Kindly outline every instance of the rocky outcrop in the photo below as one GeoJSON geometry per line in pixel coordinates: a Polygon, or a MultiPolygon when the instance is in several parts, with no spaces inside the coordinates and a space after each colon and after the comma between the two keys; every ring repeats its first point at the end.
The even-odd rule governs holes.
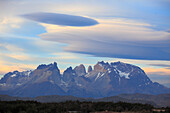
{"type": "Polygon", "coordinates": [[[92,71],[92,67],[90,65],[88,68],[88,73],[92,71]]]}
{"type": "Polygon", "coordinates": [[[75,71],[77,75],[81,76],[86,74],[86,70],[84,65],[83,64],[79,64],[81,65],[75,67],[74,70],[75,71]]]}

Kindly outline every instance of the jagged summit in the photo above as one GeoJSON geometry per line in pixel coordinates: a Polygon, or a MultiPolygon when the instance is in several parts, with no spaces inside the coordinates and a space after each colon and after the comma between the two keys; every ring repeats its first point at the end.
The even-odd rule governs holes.
{"type": "Polygon", "coordinates": [[[152,82],[146,74],[140,67],[133,65],[121,62],[112,62],[110,63],[102,61],[94,65],[94,69],[89,65],[87,73],[85,67],[82,63],[74,68],[69,67],[65,70],[63,74],[61,74],[56,62],[46,65],[47,64],[42,64],[37,67],[37,69],[30,71],[26,71],[20,72],[16,71],[7,73],[0,81],[0,94],[7,94],[15,96],[32,96],[30,97],[45,95],[70,95],[82,97],[102,97],[111,96],[124,93],[140,93],[153,94],[170,93],[170,89],[165,87],[158,83],[152,82]]]}
{"type": "Polygon", "coordinates": [[[74,70],[75,71],[77,75],[81,76],[86,74],[86,70],[84,65],[83,64],[79,64],[81,65],[75,67],[74,70]]]}
{"type": "Polygon", "coordinates": [[[43,64],[40,65],[36,68],[39,69],[43,69],[51,67],[53,67],[54,69],[59,67],[57,67],[57,63],[55,61],[54,63],[48,64],[49,65],[43,64]]]}
{"type": "Polygon", "coordinates": [[[73,70],[71,66],[69,67],[64,71],[67,72],[72,71],[73,70]]]}
{"type": "Polygon", "coordinates": [[[92,67],[90,65],[88,68],[88,73],[92,71],[92,67]]]}

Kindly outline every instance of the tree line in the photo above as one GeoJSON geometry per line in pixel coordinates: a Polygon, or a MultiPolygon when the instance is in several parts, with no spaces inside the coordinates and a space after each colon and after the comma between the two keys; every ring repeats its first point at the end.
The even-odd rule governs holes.
{"type": "MultiPolygon", "coordinates": [[[[116,103],[110,102],[87,102],[73,101],[69,101],[57,103],[42,103],[34,101],[23,101],[17,100],[19,101],[0,101],[0,113],[68,113],[72,111],[79,113],[87,113],[99,111],[107,111],[124,112],[128,111],[137,112],[139,111],[145,113],[153,113],[152,109],[154,108],[153,106],[148,104],[130,103],[120,102],[116,103]]],[[[170,113],[170,109],[168,108],[164,108],[167,110],[163,113],[170,113]]],[[[156,113],[155,111],[154,113],[156,113]]]]}

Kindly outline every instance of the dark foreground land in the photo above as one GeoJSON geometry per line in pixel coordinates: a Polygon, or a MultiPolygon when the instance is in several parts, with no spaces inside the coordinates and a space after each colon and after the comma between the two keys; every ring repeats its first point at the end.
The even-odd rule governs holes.
{"type": "MultiPolygon", "coordinates": [[[[57,103],[42,103],[34,101],[0,101],[0,113],[92,113],[113,113],[117,112],[132,113],[158,113],[155,111],[153,111],[154,107],[148,104],[127,103],[123,102],[114,103],[112,102],[85,102],[73,101],[69,101],[57,103]]],[[[170,108],[163,108],[164,111],[161,113],[170,113],[170,108]]]]}

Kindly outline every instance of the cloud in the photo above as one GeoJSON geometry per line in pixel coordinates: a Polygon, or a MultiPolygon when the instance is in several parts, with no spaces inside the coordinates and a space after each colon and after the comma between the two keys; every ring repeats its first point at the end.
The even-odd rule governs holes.
{"type": "MultiPolygon", "coordinates": [[[[155,65],[155,64],[168,65],[170,64],[170,61],[162,60],[141,60],[131,59],[113,58],[115,59],[111,58],[107,58],[107,60],[105,61],[110,62],[116,62],[121,61],[125,63],[133,64],[141,67],[142,68],[146,67],[159,68],[163,68],[159,66],[160,67],[156,66],[155,65]],[[151,65],[152,64],[154,65],[151,65]]],[[[167,68],[166,66],[165,68],[167,68]]]]}
{"type": "Polygon", "coordinates": [[[150,79],[154,82],[157,82],[164,85],[165,86],[169,87],[170,89],[170,76],[168,75],[166,75],[160,76],[159,73],[157,74],[150,74],[148,75],[150,79]]]}
{"type": "Polygon", "coordinates": [[[148,29],[149,24],[137,22],[133,20],[119,19],[114,19],[108,20],[109,19],[104,20],[97,20],[101,23],[95,26],[85,27],[64,27],[60,26],[60,27],[52,25],[40,24],[46,27],[47,33],[44,33],[38,36],[45,40],[59,42],[68,45],[64,47],[64,50],[67,51],[76,53],[87,54],[99,57],[123,58],[130,59],[154,60],[170,60],[170,55],[169,53],[170,47],[169,43],[170,41],[169,39],[170,33],[162,31],[157,31],[153,29],[149,28],[148,29]]]}
{"type": "Polygon", "coordinates": [[[23,23],[24,22],[21,18],[13,17],[0,17],[0,33],[3,33],[11,31],[13,29],[19,29],[23,23]]]}
{"type": "Polygon", "coordinates": [[[169,7],[170,3],[169,0],[141,0],[143,1],[135,0],[125,0],[121,1],[113,0],[107,0],[107,2],[106,2],[102,0],[88,0],[84,1],[74,0],[65,0],[67,1],[59,0],[54,0],[50,1],[42,0],[36,0],[36,2],[33,0],[5,0],[1,0],[0,3],[0,9],[1,7],[0,13],[1,17],[8,15],[16,15],[29,14],[35,12],[49,12],[56,13],[56,11],[60,13],[67,14],[82,15],[86,15],[92,17],[103,18],[118,17],[130,19],[135,19],[147,22],[153,24],[155,29],[163,30],[166,31],[168,30],[170,25],[169,20],[170,19],[169,14],[169,7]]]}
{"type": "Polygon", "coordinates": [[[81,59],[79,56],[77,56],[77,54],[70,53],[64,52],[56,52],[58,53],[53,53],[51,54],[55,56],[53,58],[67,60],[75,60],[78,59],[76,60],[81,59]]]}
{"type": "Polygon", "coordinates": [[[169,85],[170,81],[170,69],[164,68],[159,68],[145,67],[146,68],[142,68],[153,82],[157,82],[162,84],[168,87],[170,87],[170,83],[169,85]]]}
{"type": "Polygon", "coordinates": [[[47,64],[51,63],[55,61],[59,64],[59,68],[62,70],[65,70],[68,66],[72,66],[74,67],[80,64],[80,62],[84,64],[89,64],[89,58],[86,58],[86,55],[77,54],[69,53],[61,51],[61,47],[59,47],[63,45],[56,42],[54,42],[43,40],[42,40],[39,38],[27,37],[19,36],[3,35],[5,36],[0,37],[0,75],[12,71],[16,70],[21,71],[25,70],[34,69],[39,65],[44,63],[47,64]]]}
{"type": "Polygon", "coordinates": [[[65,14],[53,13],[45,13],[41,12],[43,13],[36,13],[21,15],[23,17],[27,19],[33,20],[38,22],[50,24],[65,26],[90,26],[94,25],[99,24],[96,20],[90,18],[79,16],[69,15],[65,14]]]}
{"type": "Polygon", "coordinates": [[[170,76],[170,69],[164,68],[157,68],[145,67],[146,68],[141,68],[148,74],[150,74],[155,75],[153,74],[158,75],[166,75],[170,76]]]}
{"type": "MultiPolygon", "coordinates": [[[[64,50],[67,51],[87,54],[96,56],[100,57],[94,57],[91,59],[75,61],[71,60],[70,62],[74,62],[81,63],[85,61],[90,63],[99,58],[101,60],[105,59],[105,61],[109,57],[145,59],[151,59],[152,61],[146,64],[152,64],[153,59],[165,60],[169,60],[169,34],[168,35],[170,25],[169,20],[169,0],[141,0],[143,1],[129,0],[120,1],[114,0],[103,1],[101,0],[85,0],[87,1],[69,0],[64,1],[62,0],[49,1],[41,0],[36,0],[36,2],[32,0],[29,1],[25,0],[21,1],[15,0],[0,0],[0,10],[1,8],[0,15],[0,32],[5,33],[6,31],[8,35],[16,34],[14,35],[20,35],[21,39],[10,40],[2,35],[0,38],[4,37],[0,42],[8,40],[11,45],[15,45],[31,56],[38,56],[49,57],[50,51],[51,53],[58,52],[63,52],[61,48],[56,45],[65,45],[64,50]],[[44,33],[41,27],[36,27],[39,23],[30,21],[23,18],[16,17],[16,15],[31,14],[34,12],[49,12],[56,13],[56,11],[63,14],[86,15],[91,18],[92,17],[100,23],[94,26],[79,27],[67,26],[64,27],[50,24],[40,23],[41,25],[45,27],[48,33],[40,35],[45,40],[29,41],[23,41],[24,36],[29,36],[34,32],[37,32],[30,36],[35,37],[38,34],[44,33]],[[62,42],[60,43],[54,43],[56,42],[62,42]],[[97,20],[97,18],[101,20],[97,20]]],[[[28,62],[40,64],[39,57],[35,60],[28,62]]],[[[8,47],[8,51],[10,50],[17,54],[15,50],[21,50],[17,49],[13,49],[13,47],[8,47]]],[[[140,66],[143,65],[144,60],[138,60],[140,66]]],[[[12,57],[18,58],[21,56],[16,56],[12,53],[12,57]]],[[[41,61],[51,62],[51,60],[43,60],[41,61]]],[[[1,51],[2,54],[5,54],[5,51],[1,51]]],[[[81,54],[75,54],[78,56],[81,54]]],[[[157,62],[161,64],[161,61],[157,62]]],[[[136,63],[137,59],[136,61],[132,63],[136,63]]]]}
{"type": "Polygon", "coordinates": [[[1,44],[0,42],[0,49],[5,50],[12,52],[23,52],[24,50],[24,49],[19,47],[15,45],[4,43],[6,44],[1,44]]]}
{"type": "Polygon", "coordinates": [[[36,67],[36,65],[30,64],[18,63],[14,63],[0,60],[0,75],[4,75],[6,73],[11,72],[17,70],[22,71],[35,69],[36,67]]]}
{"type": "Polygon", "coordinates": [[[151,64],[149,65],[154,66],[167,67],[168,68],[169,67],[170,69],[170,65],[166,64],[151,64]]]}

